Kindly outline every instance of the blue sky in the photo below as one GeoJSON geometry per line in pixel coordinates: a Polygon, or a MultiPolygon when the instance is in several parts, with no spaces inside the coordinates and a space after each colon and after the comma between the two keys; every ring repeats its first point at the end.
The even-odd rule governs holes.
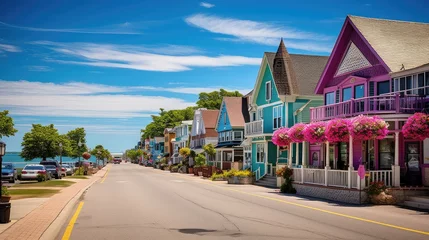
{"type": "Polygon", "coordinates": [[[170,109],[182,108],[193,105],[201,91],[211,91],[221,87],[245,93],[253,88],[263,51],[275,51],[282,36],[290,53],[329,55],[346,16],[350,14],[360,16],[422,22],[429,22],[429,5],[426,0],[415,1],[244,1],[144,1],[47,1],[0,1],[0,110],[9,109],[19,131],[15,137],[5,138],[9,151],[19,151],[23,135],[30,130],[32,123],[54,124],[62,134],[76,127],[85,127],[89,147],[102,144],[113,152],[122,151],[135,145],[139,138],[139,132],[150,120],[150,115],[157,113],[159,108],[170,109]]]}

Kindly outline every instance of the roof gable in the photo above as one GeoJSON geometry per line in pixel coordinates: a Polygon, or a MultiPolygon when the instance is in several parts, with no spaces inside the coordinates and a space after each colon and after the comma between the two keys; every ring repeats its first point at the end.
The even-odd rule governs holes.
{"type": "Polygon", "coordinates": [[[268,104],[273,102],[280,101],[280,100],[276,86],[269,66],[266,62],[264,72],[260,79],[257,80],[257,91],[255,91],[256,95],[254,101],[254,103],[258,106],[268,104]],[[271,89],[271,98],[270,100],[266,100],[266,89],[267,83],[270,83],[271,89]]]}
{"type": "Polygon", "coordinates": [[[362,53],[356,46],[353,42],[350,42],[348,49],[344,56],[342,61],[337,70],[335,77],[343,74],[352,72],[366,67],[370,67],[372,66],[367,59],[362,53]]]}
{"type": "Polygon", "coordinates": [[[216,131],[219,132],[230,130],[232,129],[230,122],[226,105],[225,100],[225,98],[224,98],[221,105],[218,115],[216,127],[216,131]]]}

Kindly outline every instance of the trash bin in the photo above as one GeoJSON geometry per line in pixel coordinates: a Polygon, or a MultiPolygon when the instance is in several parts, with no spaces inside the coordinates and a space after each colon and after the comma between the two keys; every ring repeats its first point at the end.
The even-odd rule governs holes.
{"type": "Polygon", "coordinates": [[[0,223],[9,223],[10,221],[10,217],[11,203],[1,202],[0,203],[0,223]]]}

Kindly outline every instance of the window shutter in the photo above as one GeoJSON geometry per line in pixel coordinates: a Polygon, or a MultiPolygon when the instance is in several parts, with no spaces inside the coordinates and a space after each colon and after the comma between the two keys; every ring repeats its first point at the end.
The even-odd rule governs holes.
{"type": "Polygon", "coordinates": [[[369,96],[374,96],[374,82],[369,82],[369,96]]]}
{"type": "Polygon", "coordinates": [[[340,90],[336,90],[336,97],[335,95],[336,101],[334,102],[339,103],[340,99],[340,90]]]}

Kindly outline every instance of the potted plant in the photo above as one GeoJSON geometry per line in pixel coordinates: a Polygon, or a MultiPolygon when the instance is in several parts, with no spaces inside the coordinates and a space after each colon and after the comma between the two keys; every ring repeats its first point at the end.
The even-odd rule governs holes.
{"type": "Polygon", "coordinates": [[[289,145],[292,141],[288,134],[289,128],[280,128],[273,133],[272,142],[276,145],[280,147],[288,147],[289,145]]]}
{"type": "Polygon", "coordinates": [[[189,174],[193,174],[193,169],[194,171],[193,167],[195,163],[195,159],[196,155],[195,151],[191,150],[190,153],[189,157],[192,158],[193,162],[192,166],[191,163],[188,168],[188,172],[189,174]]]}
{"type": "Polygon", "coordinates": [[[296,193],[296,189],[293,186],[293,177],[292,179],[293,173],[293,169],[286,166],[285,168],[284,166],[283,177],[285,181],[281,186],[280,189],[281,192],[286,193],[290,193],[294,194],[296,193]]]}
{"type": "Polygon", "coordinates": [[[311,143],[321,143],[326,142],[326,133],[325,135],[326,123],[324,122],[315,122],[313,123],[307,124],[306,128],[304,130],[304,136],[305,140],[311,143]]]}
{"type": "Polygon", "coordinates": [[[421,141],[426,140],[424,139],[429,138],[429,115],[424,113],[415,113],[415,114],[408,118],[404,125],[402,129],[402,132],[405,138],[410,139],[421,141]]]}
{"type": "Polygon", "coordinates": [[[326,126],[325,133],[328,141],[332,143],[343,142],[349,142],[350,131],[349,130],[351,126],[351,122],[349,119],[345,119],[337,118],[339,119],[334,119],[329,121],[326,126]]]}
{"type": "Polygon", "coordinates": [[[196,164],[198,167],[196,170],[199,176],[203,176],[203,169],[206,164],[206,157],[202,154],[198,154],[196,157],[196,164]]]}
{"type": "Polygon", "coordinates": [[[253,175],[251,171],[247,170],[238,170],[232,169],[224,173],[224,176],[227,178],[228,184],[252,184],[253,182],[253,175]]]}
{"type": "Polygon", "coordinates": [[[10,202],[11,197],[9,192],[6,186],[2,186],[1,191],[2,195],[0,201],[3,202],[10,202]]]}
{"type": "Polygon", "coordinates": [[[281,187],[281,186],[285,181],[285,179],[283,177],[285,170],[286,172],[286,168],[285,166],[281,167],[279,165],[276,171],[277,181],[277,187],[281,187]]]}
{"type": "Polygon", "coordinates": [[[351,123],[349,130],[354,139],[359,140],[383,139],[384,139],[388,133],[388,123],[376,116],[370,117],[362,115],[354,118],[351,123]]]}

